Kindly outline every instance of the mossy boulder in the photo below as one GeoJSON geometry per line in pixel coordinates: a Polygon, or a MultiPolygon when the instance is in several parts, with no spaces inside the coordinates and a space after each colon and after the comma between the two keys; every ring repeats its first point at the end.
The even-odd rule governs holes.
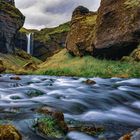
{"type": "Polygon", "coordinates": [[[136,49],[131,53],[130,57],[132,57],[135,61],[139,62],[140,60],[140,48],[137,48],[139,49],[136,49]]]}
{"type": "Polygon", "coordinates": [[[0,140],[22,140],[22,137],[20,133],[14,126],[10,125],[0,125],[0,140]]]}
{"type": "Polygon", "coordinates": [[[82,6],[78,6],[74,11],[72,16],[70,32],[68,34],[66,42],[66,47],[70,54],[77,56],[82,56],[87,54],[91,54],[92,56],[93,50],[93,46],[91,44],[91,40],[93,36],[94,29],[96,21],[97,14],[93,12],[91,12],[86,8],[82,6]]]}
{"type": "Polygon", "coordinates": [[[36,120],[34,126],[36,131],[39,132],[39,133],[44,135],[49,138],[59,139],[65,137],[68,131],[68,129],[67,125],[64,120],[64,116],[63,113],[56,110],[52,108],[47,107],[43,107],[39,109],[38,108],[37,112],[45,115],[43,116],[45,117],[40,118],[36,120]]]}
{"type": "Polygon", "coordinates": [[[6,0],[0,0],[0,24],[1,22],[0,27],[0,52],[5,53],[14,53],[15,49],[15,45],[14,42],[15,36],[18,30],[23,26],[25,17],[22,14],[14,5],[14,1],[13,0],[7,1],[9,0],[4,1],[6,0]]]}

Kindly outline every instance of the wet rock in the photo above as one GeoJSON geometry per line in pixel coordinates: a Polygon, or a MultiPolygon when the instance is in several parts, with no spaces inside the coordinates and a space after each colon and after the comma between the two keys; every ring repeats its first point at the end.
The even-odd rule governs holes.
{"type": "Polygon", "coordinates": [[[45,135],[47,139],[48,138],[55,139],[59,139],[65,137],[66,134],[63,130],[59,125],[57,121],[53,118],[51,116],[47,116],[49,117],[40,118],[36,120],[34,127],[37,132],[41,134],[39,135],[45,135]]]}
{"type": "Polygon", "coordinates": [[[93,36],[94,29],[96,21],[97,14],[93,12],[91,12],[86,8],[82,6],[78,6],[74,11],[72,16],[70,32],[68,34],[66,41],[66,47],[70,54],[77,56],[82,56],[88,54],[92,54],[93,52],[93,46],[91,46],[91,40],[93,36]]]}
{"type": "Polygon", "coordinates": [[[66,123],[65,124],[64,116],[62,112],[58,111],[55,109],[47,107],[43,107],[39,109],[38,108],[38,112],[43,114],[48,115],[55,119],[58,123],[58,124],[61,128],[61,130],[62,128],[64,132],[67,132],[68,131],[68,127],[66,123]]]}
{"type": "Polygon", "coordinates": [[[95,136],[98,132],[98,134],[104,131],[104,128],[102,127],[97,127],[94,125],[80,125],[82,126],[69,127],[69,131],[77,131],[85,133],[89,135],[95,136]]]}
{"type": "Polygon", "coordinates": [[[13,126],[11,125],[0,125],[0,140],[22,140],[22,137],[18,130],[13,126]]]}
{"type": "Polygon", "coordinates": [[[44,93],[38,90],[30,90],[32,91],[28,91],[26,95],[31,98],[34,97],[36,97],[44,95],[44,93]]]}
{"type": "Polygon", "coordinates": [[[10,77],[11,80],[21,80],[21,78],[17,76],[13,77],[10,77]]]}
{"type": "Polygon", "coordinates": [[[118,140],[140,140],[140,129],[139,129],[137,130],[136,130],[130,133],[125,135],[118,140]]]}
{"type": "Polygon", "coordinates": [[[38,69],[37,65],[35,64],[37,63],[31,62],[28,63],[23,66],[23,69],[28,70],[34,71],[38,69]]]}
{"type": "Polygon", "coordinates": [[[92,85],[96,84],[96,82],[92,80],[89,79],[83,82],[88,85],[92,85]]]}

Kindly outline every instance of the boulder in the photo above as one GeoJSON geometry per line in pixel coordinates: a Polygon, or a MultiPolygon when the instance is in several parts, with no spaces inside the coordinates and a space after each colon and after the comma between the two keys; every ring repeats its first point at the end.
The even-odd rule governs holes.
{"type": "Polygon", "coordinates": [[[95,56],[103,58],[115,59],[119,59],[123,56],[129,55],[138,45],[140,41],[140,1],[138,0],[101,0],[101,5],[99,9],[96,24],[95,36],[92,40],[94,48],[94,56],[95,56]]]}
{"type": "Polygon", "coordinates": [[[118,140],[140,140],[140,129],[138,129],[134,131],[123,136],[118,140]]]}
{"type": "Polygon", "coordinates": [[[34,71],[38,69],[37,64],[33,62],[29,62],[23,66],[23,69],[28,70],[34,71]]]}
{"type": "Polygon", "coordinates": [[[80,6],[76,8],[73,13],[71,23],[70,32],[68,34],[66,41],[66,47],[70,54],[77,56],[82,56],[88,54],[92,54],[93,52],[93,46],[91,44],[91,40],[93,36],[94,29],[96,21],[97,14],[95,12],[91,12],[86,8],[82,6],[80,6]]]}
{"type": "Polygon", "coordinates": [[[22,137],[18,130],[13,126],[11,125],[0,125],[0,140],[22,140],[22,137]]]}
{"type": "Polygon", "coordinates": [[[16,7],[15,9],[14,2],[13,0],[0,0],[0,52],[5,53],[14,53],[14,49],[15,45],[14,42],[15,36],[17,32],[23,25],[25,17],[22,14],[16,7]]]}

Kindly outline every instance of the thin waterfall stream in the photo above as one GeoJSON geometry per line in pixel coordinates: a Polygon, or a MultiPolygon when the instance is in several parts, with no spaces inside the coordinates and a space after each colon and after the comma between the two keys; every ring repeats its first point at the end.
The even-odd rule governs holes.
{"type": "Polygon", "coordinates": [[[27,52],[28,54],[32,54],[33,50],[33,33],[28,33],[27,35],[26,33],[27,41],[27,52]]]}

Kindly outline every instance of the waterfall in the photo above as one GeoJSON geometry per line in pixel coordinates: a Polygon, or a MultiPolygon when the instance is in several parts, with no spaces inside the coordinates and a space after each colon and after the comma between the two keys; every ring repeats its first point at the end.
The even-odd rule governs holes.
{"type": "Polygon", "coordinates": [[[27,53],[29,54],[33,54],[33,33],[28,33],[27,35],[26,33],[27,39],[27,53]]]}

